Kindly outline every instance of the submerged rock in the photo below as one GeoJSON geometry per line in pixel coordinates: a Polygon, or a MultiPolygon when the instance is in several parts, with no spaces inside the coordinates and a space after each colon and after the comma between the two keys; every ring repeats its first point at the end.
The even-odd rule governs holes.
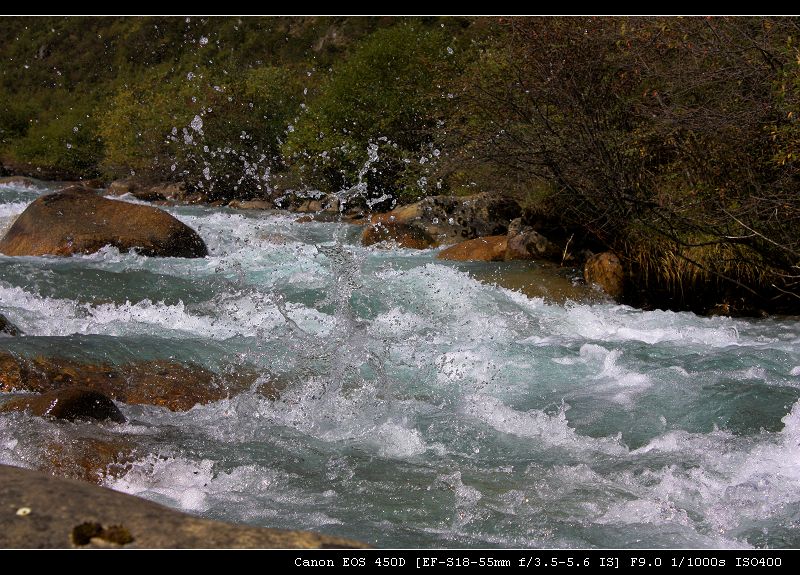
{"type": "MultiPolygon", "coordinates": [[[[213,402],[250,388],[257,378],[257,374],[244,371],[223,377],[196,365],[164,361],[145,361],[116,366],[102,363],[84,363],[68,359],[48,357],[22,358],[5,351],[0,351],[0,392],[26,391],[42,393],[77,386],[103,394],[114,400],[130,404],[144,404],[162,406],[174,411],[186,411],[195,405],[213,402]]],[[[278,390],[267,383],[262,390],[263,394],[272,398],[277,397],[278,390]]]]}
{"type": "Polygon", "coordinates": [[[4,315],[0,314],[0,336],[18,336],[22,333],[16,326],[7,319],[4,315]]]}
{"type": "Polygon", "coordinates": [[[618,257],[614,254],[610,252],[605,252],[595,255],[588,259],[584,268],[584,278],[587,284],[599,286],[606,293],[614,299],[618,299],[622,297],[624,289],[624,271],[621,263],[618,257]]]}
{"type": "Polygon", "coordinates": [[[124,252],[135,248],[144,255],[170,257],[205,257],[208,253],[205,243],[196,232],[169,214],[157,208],[106,199],[85,188],[75,186],[58,192],[42,196],[29,205],[18,218],[0,241],[0,253],[13,256],[68,255],[96,252],[105,245],[112,245],[124,252]]]}
{"type": "Polygon", "coordinates": [[[510,221],[520,215],[521,209],[516,200],[493,194],[483,193],[468,197],[446,196],[429,197],[418,202],[397,208],[387,213],[373,215],[362,236],[362,244],[369,245],[388,240],[393,240],[403,247],[426,248],[479,237],[503,234],[507,232],[510,221]]]}
{"type": "Polygon", "coordinates": [[[109,420],[119,423],[125,423],[125,418],[112,400],[105,395],[94,390],[82,387],[70,387],[54,390],[38,395],[15,398],[0,405],[0,412],[19,411],[29,411],[34,415],[72,421],[81,419],[104,420],[109,420]]]}
{"type": "Polygon", "coordinates": [[[343,538],[302,531],[290,531],[231,524],[197,518],[136,497],[76,480],[55,478],[39,472],[8,466],[0,466],[0,548],[78,548],[82,547],[173,548],[366,548],[364,544],[343,538]]]}
{"type": "Polygon", "coordinates": [[[444,250],[438,254],[437,259],[461,261],[504,261],[507,247],[507,240],[506,236],[498,235],[478,238],[461,242],[444,250]]]}
{"type": "Polygon", "coordinates": [[[130,470],[138,454],[135,444],[127,436],[101,437],[72,437],[58,441],[46,441],[36,449],[38,458],[34,464],[36,469],[54,476],[79,480],[99,485],[109,479],[121,477],[130,470]]]}

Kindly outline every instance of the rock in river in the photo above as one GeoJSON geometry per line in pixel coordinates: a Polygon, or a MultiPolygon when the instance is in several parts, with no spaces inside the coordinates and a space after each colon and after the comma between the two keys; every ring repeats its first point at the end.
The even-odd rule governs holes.
{"type": "Polygon", "coordinates": [[[157,208],[106,199],[85,188],[74,186],[58,192],[42,196],[31,203],[17,219],[0,242],[0,253],[13,256],[67,255],[92,253],[107,245],[112,245],[124,252],[134,248],[144,255],[170,257],[205,257],[208,252],[204,242],[196,232],[169,214],[157,208]]]}
{"type": "Polygon", "coordinates": [[[302,531],[291,531],[232,524],[197,518],[136,497],[79,481],[55,478],[39,472],[8,466],[0,466],[0,548],[352,548],[365,548],[364,544],[343,538],[302,531]]]}
{"type": "Polygon", "coordinates": [[[587,284],[592,285],[597,285],[610,296],[615,299],[619,299],[623,295],[624,287],[624,273],[622,265],[618,257],[614,254],[610,252],[604,252],[593,256],[586,262],[584,270],[584,277],[587,284]]]}
{"type": "Polygon", "coordinates": [[[437,255],[438,259],[461,261],[502,261],[505,259],[507,244],[507,240],[506,236],[501,235],[478,238],[461,242],[444,250],[437,255]]]}
{"type": "Polygon", "coordinates": [[[17,336],[21,333],[19,329],[4,316],[5,315],[0,314],[0,336],[17,336]]]}
{"type": "Polygon", "coordinates": [[[403,206],[386,213],[374,215],[362,236],[362,244],[369,245],[388,240],[397,242],[401,247],[418,248],[426,248],[486,236],[505,234],[508,229],[509,222],[520,215],[522,209],[515,200],[495,194],[481,193],[469,197],[443,196],[428,197],[419,202],[403,206]]]}
{"type": "Polygon", "coordinates": [[[0,412],[17,411],[28,411],[37,416],[68,420],[92,419],[100,421],[109,420],[119,423],[125,423],[125,418],[111,399],[99,392],[83,387],[68,387],[47,392],[43,394],[19,397],[10,400],[0,406],[0,412]]]}
{"type": "MultiPolygon", "coordinates": [[[[257,374],[244,371],[223,377],[196,365],[158,360],[137,362],[121,365],[114,365],[102,363],[87,363],[56,357],[44,357],[24,358],[5,351],[0,351],[0,392],[46,392],[70,387],[79,386],[101,393],[117,401],[132,404],[145,404],[162,406],[174,411],[190,410],[196,404],[203,404],[219,400],[249,388],[257,378],[257,374]]],[[[277,389],[266,384],[260,391],[269,397],[277,397],[277,389]]]]}

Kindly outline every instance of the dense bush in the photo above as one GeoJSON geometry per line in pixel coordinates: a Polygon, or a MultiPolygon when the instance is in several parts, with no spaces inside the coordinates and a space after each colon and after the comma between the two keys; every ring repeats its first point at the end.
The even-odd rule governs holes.
{"type": "Polygon", "coordinates": [[[800,269],[800,200],[795,156],[798,63],[794,40],[799,29],[795,19],[735,18],[551,18],[509,20],[504,40],[485,53],[468,82],[473,88],[464,131],[465,145],[495,168],[495,178],[548,182],[537,206],[569,223],[578,224],[624,255],[640,281],[669,292],[677,305],[705,305],[701,298],[746,297],[765,307],[790,306],[800,295],[796,278],[800,269]]]}

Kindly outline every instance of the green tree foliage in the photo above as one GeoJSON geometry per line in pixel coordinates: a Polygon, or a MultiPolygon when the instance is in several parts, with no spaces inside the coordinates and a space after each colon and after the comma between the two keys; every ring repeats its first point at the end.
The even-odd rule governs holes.
{"type": "Polygon", "coordinates": [[[448,112],[447,84],[455,77],[464,58],[462,50],[457,56],[451,34],[444,28],[424,26],[417,22],[409,22],[375,32],[361,43],[349,58],[336,68],[328,81],[320,87],[320,93],[292,130],[284,148],[285,154],[304,177],[305,183],[332,191],[348,190],[360,186],[371,198],[417,197],[433,191],[426,188],[427,163],[440,154],[434,144],[448,112]]]}
{"type": "Polygon", "coordinates": [[[252,196],[269,186],[268,172],[282,166],[278,151],[288,124],[300,108],[303,92],[301,76],[287,68],[261,67],[245,72],[237,78],[220,76],[202,67],[179,77],[170,71],[150,74],[131,87],[122,87],[117,91],[107,112],[102,116],[100,134],[107,147],[104,165],[109,174],[124,175],[129,170],[160,179],[180,179],[196,189],[204,190],[209,198],[252,196]]]}

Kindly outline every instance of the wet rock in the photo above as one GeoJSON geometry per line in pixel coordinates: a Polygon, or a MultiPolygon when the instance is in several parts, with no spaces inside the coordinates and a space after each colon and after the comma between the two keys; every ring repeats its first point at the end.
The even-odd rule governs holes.
{"type": "Polygon", "coordinates": [[[108,186],[107,191],[109,195],[119,196],[131,193],[139,189],[139,184],[135,180],[129,179],[113,180],[108,186]]]}
{"type": "Polygon", "coordinates": [[[0,412],[19,411],[27,411],[37,416],[73,421],[78,420],[110,420],[121,424],[126,421],[123,415],[111,399],[103,394],[88,388],[80,387],[68,387],[61,389],[54,390],[38,395],[15,398],[0,405],[0,412]]]}
{"type": "Polygon", "coordinates": [[[40,197],[28,206],[18,218],[0,241],[0,253],[15,256],[59,255],[64,256],[81,253],[92,253],[107,245],[112,245],[124,252],[134,248],[144,255],[170,257],[204,257],[208,253],[204,242],[196,232],[169,214],[156,208],[106,199],[84,188],[72,187],[65,190],[40,197]]]}
{"type": "Polygon", "coordinates": [[[335,194],[327,194],[320,192],[303,192],[287,191],[279,196],[274,198],[274,203],[276,207],[298,213],[329,213],[331,214],[339,212],[340,200],[335,194]]]}
{"type": "Polygon", "coordinates": [[[295,220],[296,223],[310,223],[314,221],[314,217],[308,214],[307,214],[300,217],[295,220]]]}
{"type": "MultiPolygon", "coordinates": [[[[257,374],[243,370],[236,374],[221,376],[196,365],[164,361],[145,361],[117,366],[103,363],[86,363],[60,358],[48,357],[22,358],[5,351],[0,351],[0,392],[18,392],[25,391],[42,393],[77,386],[101,393],[116,401],[132,404],[145,404],[165,407],[173,411],[186,411],[195,405],[213,402],[250,388],[257,378],[257,374]]],[[[270,397],[276,397],[279,391],[267,383],[263,393],[270,397]]]]}
{"type": "Polygon", "coordinates": [[[0,337],[5,336],[19,336],[22,332],[2,314],[0,314],[0,337]]]}
{"type": "Polygon", "coordinates": [[[445,196],[428,197],[418,202],[397,208],[387,213],[373,215],[362,236],[362,244],[369,245],[389,239],[404,245],[407,237],[413,240],[403,247],[418,247],[412,244],[421,244],[420,247],[433,247],[437,245],[453,243],[466,239],[503,234],[507,232],[510,221],[520,215],[522,209],[515,200],[494,194],[483,193],[467,197],[445,196]]]}
{"type": "Polygon", "coordinates": [[[228,203],[228,207],[236,209],[253,210],[267,210],[274,209],[274,204],[268,200],[233,200],[228,203]]]}
{"type": "Polygon", "coordinates": [[[373,219],[369,226],[365,229],[362,235],[362,244],[367,246],[385,242],[404,248],[425,249],[438,246],[438,242],[423,227],[389,220],[382,221],[373,219]]]}
{"type": "Polygon", "coordinates": [[[610,252],[605,252],[595,255],[588,259],[584,268],[584,278],[587,284],[599,286],[602,290],[614,299],[618,299],[622,297],[624,289],[624,272],[623,267],[618,257],[614,254],[610,252]]]}
{"type": "Polygon", "coordinates": [[[106,480],[120,477],[130,470],[139,453],[134,443],[127,436],[104,438],[82,436],[78,437],[65,437],[57,441],[47,441],[37,451],[38,457],[34,465],[38,470],[55,476],[79,480],[100,485],[106,480]]]}
{"type": "Polygon", "coordinates": [[[141,201],[156,202],[164,202],[168,199],[175,199],[181,196],[185,190],[185,186],[181,183],[145,183],[136,179],[128,178],[129,179],[116,180],[110,183],[106,191],[108,195],[120,196],[128,194],[141,201]]]}
{"type": "Polygon", "coordinates": [[[17,186],[20,187],[34,187],[38,185],[39,181],[29,177],[23,176],[8,176],[6,177],[0,177],[0,185],[4,184],[17,186]]]}
{"type": "Polygon", "coordinates": [[[301,531],[289,531],[230,524],[197,518],[136,497],[75,480],[55,478],[39,472],[0,465],[0,548],[66,548],[89,547],[160,548],[365,548],[365,544],[342,538],[301,531]]]}
{"type": "Polygon", "coordinates": [[[508,245],[506,258],[510,260],[519,259],[523,260],[538,259],[545,259],[553,261],[561,261],[563,250],[531,227],[523,224],[521,219],[517,218],[510,222],[507,235],[508,245]]]}
{"type": "Polygon", "coordinates": [[[437,259],[461,261],[504,261],[507,247],[507,236],[497,235],[478,238],[461,242],[444,250],[438,254],[437,259]]]}

